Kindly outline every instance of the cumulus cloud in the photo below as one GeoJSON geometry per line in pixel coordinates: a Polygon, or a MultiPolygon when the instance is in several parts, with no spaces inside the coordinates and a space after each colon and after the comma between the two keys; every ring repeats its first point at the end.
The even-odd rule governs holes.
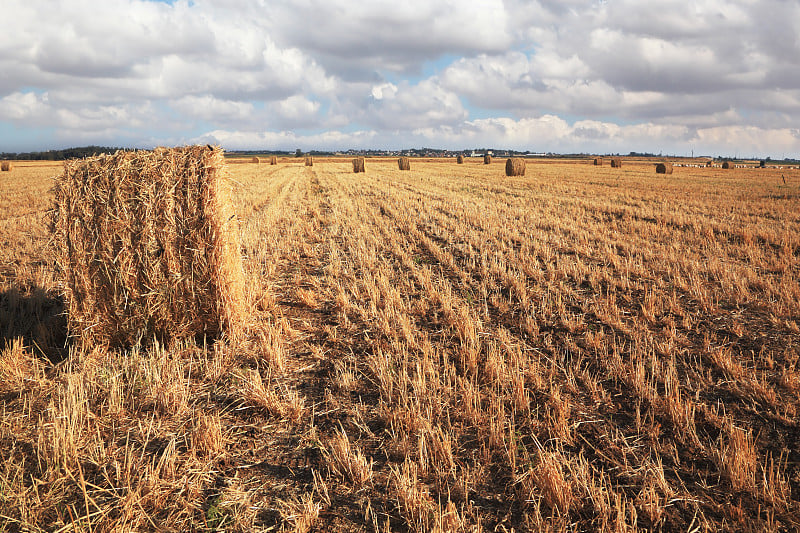
{"type": "Polygon", "coordinates": [[[420,129],[415,132],[419,137],[427,139],[439,139],[451,146],[484,146],[507,147],[519,150],[542,151],[607,152],[613,146],[631,146],[630,150],[651,150],[655,147],[673,148],[691,140],[691,129],[681,125],[658,125],[650,123],[627,125],[589,120],[576,121],[572,124],[555,115],[545,115],[540,117],[515,120],[507,117],[475,120],[467,122],[462,128],[453,127],[420,129]]]}
{"type": "Polygon", "coordinates": [[[501,0],[440,0],[433,2],[426,0],[376,0],[355,4],[350,0],[332,0],[325,2],[310,0],[278,0],[270,4],[270,29],[281,43],[307,49],[333,72],[344,77],[363,77],[372,69],[383,69],[398,72],[417,72],[423,62],[436,59],[445,54],[471,54],[483,52],[500,52],[512,45],[512,38],[508,30],[510,14],[501,0]]]}
{"type": "Polygon", "coordinates": [[[191,139],[191,142],[201,144],[219,144],[225,146],[233,146],[239,149],[258,149],[268,146],[274,149],[290,151],[299,148],[303,150],[337,150],[344,146],[359,148],[368,148],[378,135],[375,131],[366,130],[348,133],[335,130],[314,134],[303,135],[290,131],[243,131],[215,130],[191,139]]]}
{"type": "Polygon", "coordinates": [[[49,109],[47,93],[39,95],[32,92],[15,92],[0,99],[0,119],[3,119],[15,122],[37,122],[46,115],[49,109]]]}
{"type": "Polygon", "coordinates": [[[180,0],[170,3],[141,0],[63,0],[5,0],[4,9],[12,21],[0,35],[0,122],[41,134],[40,146],[15,146],[16,139],[2,139],[5,148],[34,149],[75,140],[144,146],[212,137],[229,148],[320,143],[318,147],[345,148],[350,146],[401,147],[417,144],[454,147],[488,145],[559,151],[703,150],[721,154],[741,152],[800,155],[796,125],[800,119],[800,3],[783,1],[577,0],[379,0],[354,5],[350,0],[258,0],[180,0]]]}
{"type": "Polygon", "coordinates": [[[178,112],[206,121],[213,122],[231,122],[236,123],[247,118],[252,115],[254,108],[253,103],[231,100],[225,100],[217,98],[210,94],[203,95],[187,95],[171,102],[171,107],[178,112]]]}
{"type": "Polygon", "coordinates": [[[385,98],[392,98],[396,95],[398,90],[397,86],[391,83],[385,83],[373,86],[371,92],[372,97],[376,100],[381,100],[385,98]]]}
{"type": "Polygon", "coordinates": [[[380,98],[375,97],[375,90],[373,89],[371,101],[367,103],[366,112],[361,112],[361,120],[380,129],[389,130],[408,130],[422,127],[459,123],[469,117],[457,94],[442,87],[436,79],[429,79],[414,85],[404,83],[399,86],[384,86],[380,91],[380,98]]]}

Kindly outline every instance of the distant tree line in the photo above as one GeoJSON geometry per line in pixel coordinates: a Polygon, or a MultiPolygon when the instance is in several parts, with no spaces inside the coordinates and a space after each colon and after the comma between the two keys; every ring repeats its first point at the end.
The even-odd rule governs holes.
{"type": "Polygon", "coordinates": [[[87,146],[85,147],[77,147],[58,150],[52,150],[37,152],[9,153],[0,153],[0,159],[9,160],[36,160],[59,161],[76,158],[82,158],[106,153],[111,154],[124,148],[94,146],[87,146]]]}
{"type": "MultiPolygon", "coordinates": [[[[88,157],[105,153],[109,154],[129,148],[93,146],[78,147],[55,150],[16,153],[4,152],[0,153],[0,160],[33,160],[60,161],[68,159],[88,157]]],[[[400,151],[414,155],[423,156],[431,152],[439,152],[452,154],[459,153],[467,155],[471,152],[484,153],[491,151],[513,155],[526,155],[527,152],[481,148],[477,148],[473,150],[450,150],[426,148],[419,149],[405,149],[400,151]]],[[[230,157],[238,157],[250,155],[279,155],[286,154],[286,151],[265,150],[261,151],[246,150],[248,151],[229,151],[225,154],[230,157]]],[[[297,149],[295,155],[300,158],[305,155],[320,156],[334,155],[334,152],[326,151],[310,150],[306,155],[301,149],[297,149]]],[[[800,164],[800,160],[790,158],[774,159],[767,157],[764,163],[781,164],[800,164]]],[[[639,152],[631,151],[628,155],[632,157],[661,157],[662,153],[639,152]]],[[[590,155],[585,153],[575,154],[559,154],[547,152],[548,157],[561,157],[568,158],[590,155]]],[[[380,155],[384,154],[385,150],[359,150],[360,153],[380,155]]],[[[720,161],[733,160],[738,158],[718,156],[713,159],[720,161]]],[[[761,159],[754,156],[750,159],[761,159]]],[[[623,155],[618,153],[609,155],[623,155]]]]}

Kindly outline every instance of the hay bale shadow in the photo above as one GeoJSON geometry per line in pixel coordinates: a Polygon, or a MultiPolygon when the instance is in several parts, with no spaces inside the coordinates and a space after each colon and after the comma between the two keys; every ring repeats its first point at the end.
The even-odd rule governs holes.
{"type": "Polygon", "coordinates": [[[4,348],[16,338],[22,338],[24,344],[31,347],[36,354],[45,357],[52,363],[57,363],[65,359],[68,353],[67,344],[67,327],[64,301],[61,295],[35,286],[20,286],[13,284],[0,291],[0,349],[4,348]]]}

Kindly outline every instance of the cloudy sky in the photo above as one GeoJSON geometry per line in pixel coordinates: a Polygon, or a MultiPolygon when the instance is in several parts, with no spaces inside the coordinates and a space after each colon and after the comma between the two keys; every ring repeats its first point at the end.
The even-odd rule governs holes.
{"type": "Polygon", "coordinates": [[[38,150],[91,144],[145,147],[215,142],[228,149],[313,149],[435,147],[451,148],[504,147],[535,151],[607,153],[637,151],[676,154],[800,157],[800,3],[796,0],[360,0],[203,0],[166,2],[146,0],[3,0],[4,25],[0,34],[0,151],[38,150]]]}

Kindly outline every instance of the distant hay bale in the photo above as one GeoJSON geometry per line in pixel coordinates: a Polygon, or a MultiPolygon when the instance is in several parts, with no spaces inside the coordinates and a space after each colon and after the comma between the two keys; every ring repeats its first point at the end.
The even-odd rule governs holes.
{"type": "Polygon", "coordinates": [[[277,165],[278,163],[278,161],[277,156],[271,156],[270,161],[270,165],[277,165]]]}
{"type": "Polygon", "coordinates": [[[594,160],[594,165],[597,166],[602,166],[604,162],[602,157],[596,157],[594,160]]]}
{"type": "Polygon", "coordinates": [[[1,162],[0,163],[0,171],[11,171],[13,168],[13,164],[9,161],[3,161],[1,162]]]}
{"type": "Polygon", "coordinates": [[[68,330],[71,336],[87,344],[113,347],[179,339],[227,336],[234,339],[242,330],[245,316],[243,268],[241,260],[238,224],[231,200],[230,179],[225,171],[223,152],[219,147],[192,146],[180,148],[158,148],[153,151],[120,151],[113,155],[65,161],[63,173],[55,179],[54,206],[49,215],[55,255],[66,301],[68,330]]]}
{"type": "Polygon", "coordinates": [[[725,169],[729,169],[734,168],[733,164],[731,162],[727,161],[726,161],[722,163],[722,168],[725,169]]]}
{"type": "Polygon", "coordinates": [[[708,160],[710,161],[707,161],[705,166],[708,167],[713,167],[713,160],[708,160]]]}
{"type": "Polygon", "coordinates": [[[357,157],[352,160],[354,173],[365,173],[365,157],[357,157]]]}
{"type": "Polygon", "coordinates": [[[305,166],[313,166],[313,160],[312,156],[306,156],[305,159],[305,166]]]}
{"type": "Polygon", "coordinates": [[[251,163],[259,164],[260,162],[260,158],[258,157],[252,157],[251,159],[251,163]]]}
{"type": "Polygon", "coordinates": [[[485,156],[484,154],[484,164],[491,164],[492,159],[491,155],[486,154],[485,156]]]}
{"type": "Polygon", "coordinates": [[[464,163],[464,159],[463,155],[459,154],[458,156],[457,154],[456,160],[457,164],[462,164],[464,163]]]}
{"type": "Polygon", "coordinates": [[[673,174],[673,164],[669,162],[661,162],[656,165],[656,173],[661,174],[673,174]]]}
{"type": "Polygon", "coordinates": [[[622,166],[622,162],[621,158],[611,158],[610,161],[610,166],[613,168],[619,168],[622,166]]]}
{"type": "Polygon", "coordinates": [[[525,176],[526,163],[524,159],[520,158],[509,158],[506,162],[505,170],[506,176],[525,176]]]}
{"type": "Polygon", "coordinates": [[[398,162],[399,171],[400,170],[405,171],[410,170],[410,161],[408,157],[399,157],[398,162]]]}

